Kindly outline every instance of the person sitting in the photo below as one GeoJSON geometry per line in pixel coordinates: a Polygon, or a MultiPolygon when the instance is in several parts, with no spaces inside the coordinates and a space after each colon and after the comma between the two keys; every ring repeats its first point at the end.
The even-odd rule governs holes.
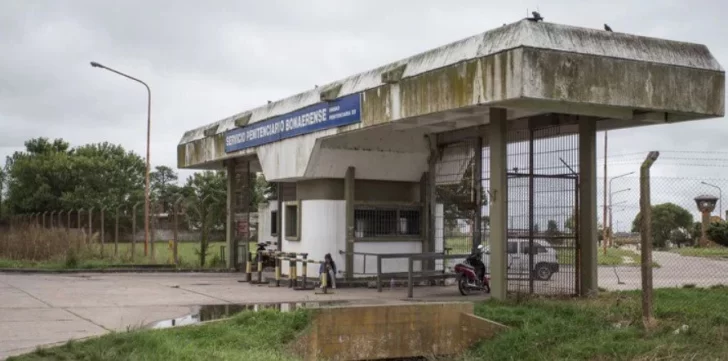
{"type": "Polygon", "coordinates": [[[332,288],[336,288],[335,278],[336,272],[336,265],[329,253],[327,253],[324,258],[324,263],[320,264],[319,274],[326,274],[327,285],[332,288]]]}

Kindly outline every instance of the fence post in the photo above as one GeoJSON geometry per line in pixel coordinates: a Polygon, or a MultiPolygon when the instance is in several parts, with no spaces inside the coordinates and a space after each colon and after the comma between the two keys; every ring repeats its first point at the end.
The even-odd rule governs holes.
{"type": "Polygon", "coordinates": [[[140,202],[138,202],[132,206],[132,239],[131,256],[131,260],[133,264],[135,258],[136,238],[136,233],[137,207],[139,206],[140,202]]]}
{"type": "Polygon", "coordinates": [[[63,210],[58,212],[57,223],[58,221],[58,228],[64,228],[62,218],[64,212],[63,210]]]}
{"type": "Polygon", "coordinates": [[[119,230],[119,226],[120,216],[121,206],[118,206],[116,210],[115,216],[115,220],[114,241],[114,257],[118,257],[118,250],[119,230]]]}
{"type": "Polygon", "coordinates": [[[105,210],[104,206],[100,206],[100,240],[101,246],[100,253],[102,257],[104,256],[105,252],[105,210]]]}
{"type": "Polygon", "coordinates": [[[378,254],[376,257],[377,257],[377,290],[378,292],[382,292],[382,282],[381,278],[382,274],[382,262],[381,255],[378,254]]]}
{"type": "Polygon", "coordinates": [[[180,197],[174,202],[173,207],[174,216],[173,220],[174,224],[173,225],[173,237],[174,244],[173,248],[174,258],[175,265],[179,265],[178,252],[179,235],[178,232],[179,222],[178,218],[181,210],[180,207],[180,203],[184,198],[180,197]]]}
{"type": "Polygon", "coordinates": [[[151,258],[153,263],[156,263],[155,243],[156,239],[156,233],[158,222],[159,206],[159,202],[152,203],[152,211],[149,216],[153,218],[150,221],[150,232],[149,239],[151,251],[151,258]]]}
{"type": "Polygon", "coordinates": [[[70,211],[67,211],[67,218],[66,227],[65,227],[67,232],[71,231],[70,230],[71,221],[72,211],[73,210],[68,210],[70,211]]]}
{"type": "Polygon", "coordinates": [[[94,207],[90,207],[88,211],[88,241],[89,247],[92,243],[92,232],[93,228],[92,225],[93,217],[93,213],[94,207]]]}
{"type": "Polygon", "coordinates": [[[48,212],[46,211],[42,213],[42,227],[45,228],[46,228],[46,215],[48,212]]]}
{"type": "Polygon", "coordinates": [[[301,289],[306,289],[307,285],[307,271],[308,265],[307,261],[308,253],[302,253],[302,259],[303,257],[302,266],[303,264],[302,273],[302,282],[301,289]]]}
{"type": "Polygon", "coordinates": [[[83,229],[82,222],[82,216],[83,208],[79,208],[77,216],[77,227],[79,234],[78,242],[77,246],[78,250],[80,250],[82,237],[81,237],[83,229]]]}
{"type": "Polygon", "coordinates": [[[412,256],[409,256],[408,259],[408,298],[413,298],[413,260],[412,256]]]}
{"type": "Polygon", "coordinates": [[[652,238],[651,215],[650,186],[650,168],[659,156],[659,152],[653,151],[648,154],[640,169],[640,211],[642,216],[641,223],[641,262],[642,284],[642,305],[643,321],[645,328],[651,328],[654,323],[652,305],[653,307],[653,290],[652,267],[652,238]]]}
{"type": "Polygon", "coordinates": [[[54,228],[54,221],[53,223],[54,215],[58,212],[56,211],[51,211],[50,214],[49,224],[49,228],[54,228]]]}

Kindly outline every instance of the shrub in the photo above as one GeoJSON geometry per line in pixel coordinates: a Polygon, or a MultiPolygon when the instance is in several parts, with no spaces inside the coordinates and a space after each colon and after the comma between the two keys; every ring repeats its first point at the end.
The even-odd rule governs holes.
{"type": "Polygon", "coordinates": [[[728,222],[719,221],[717,222],[713,222],[707,227],[706,233],[709,239],[716,243],[725,247],[728,247],[728,222]]]}

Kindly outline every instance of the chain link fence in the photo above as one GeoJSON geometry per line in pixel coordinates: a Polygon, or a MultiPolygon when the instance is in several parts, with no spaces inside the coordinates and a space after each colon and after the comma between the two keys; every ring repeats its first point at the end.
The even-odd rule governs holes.
{"type": "MultiPolygon", "coordinates": [[[[722,200],[722,189],[728,190],[728,179],[661,177],[652,176],[650,181],[652,218],[653,270],[654,288],[675,287],[709,287],[728,283],[728,248],[720,244],[725,215],[722,200]],[[704,220],[707,233],[703,233],[704,220]]],[[[640,211],[639,176],[625,173],[629,175],[618,174],[607,178],[607,202],[599,205],[600,242],[599,255],[599,286],[611,290],[640,289],[640,211]]],[[[604,190],[604,178],[600,178],[600,192],[604,190]]]]}

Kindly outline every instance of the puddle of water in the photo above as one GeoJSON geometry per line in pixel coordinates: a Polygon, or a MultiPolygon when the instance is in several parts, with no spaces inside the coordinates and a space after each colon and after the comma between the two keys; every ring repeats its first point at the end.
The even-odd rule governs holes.
{"type": "Polygon", "coordinates": [[[226,318],[230,317],[238,313],[246,311],[251,311],[255,312],[267,309],[272,309],[284,312],[294,311],[301,308],[316,308],[346,304],[349,301],[325,301],[321,302],[304,302],[261,304],[224,304],[204,305],[196,306],[194,312],[188,315],[177,318],[159,321],[148,326],[148,328],[155,329],[167,328],[194,324],[202,322],[226,318]]]}

